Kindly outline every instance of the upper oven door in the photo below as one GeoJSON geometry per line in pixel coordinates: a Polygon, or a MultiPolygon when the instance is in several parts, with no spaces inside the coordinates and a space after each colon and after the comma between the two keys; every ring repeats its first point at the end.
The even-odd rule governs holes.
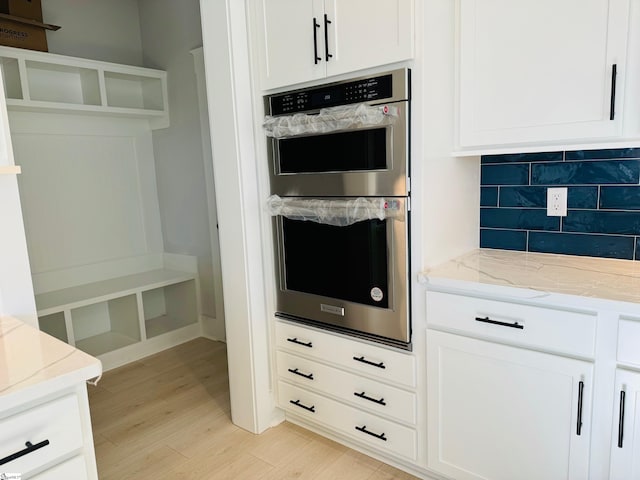
{"type": "Polygon", "coordinates": [[[269,156],[271,189],[272,193],[282,196],[402,196],[408,195],[408,103],[403,101],[389,104],[397,109],[398,116],[391,124],[332,132],[323,134],[305,135],[282,138],[269,138],[268,152],[269,156]]]}

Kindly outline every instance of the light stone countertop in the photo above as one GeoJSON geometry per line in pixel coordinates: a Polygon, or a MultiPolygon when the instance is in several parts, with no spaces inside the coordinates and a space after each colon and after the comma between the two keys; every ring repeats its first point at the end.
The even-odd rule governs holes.
{"type": "Polygon", "coordinates": [[[102,375],[102,366],[99,360],[12,317],[0,317],[0,412],[13,407],[33,396],[47,395],[55,391],[70,387],[102,375]]]}
{"type": "Polygon", "coordinates": [[[635,303],[640,305],[640,261],[635,261],[576,256],[483,249],[476,249],[455,259],[427,270],[419,274],[420,283],[452,287],[468,284],[489,285],[525,289],[529,291],[529,295],[538,297],[550,294],[563,294],[589,298],[635,303]]]}

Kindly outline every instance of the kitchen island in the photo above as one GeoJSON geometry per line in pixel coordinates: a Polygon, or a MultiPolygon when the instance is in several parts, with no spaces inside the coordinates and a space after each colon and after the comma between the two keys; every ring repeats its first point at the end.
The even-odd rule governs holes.
{"type": "Polygon", "coordinates": [[[637,406],[640,399],[640,264],[634,261],[479,249],[422,273],[419,278],[426,287],[427,394],[428,468],[456,479],[558,478],[569,479],[628,479],[640,477],[640,410],[637,406]]]}
{"type": "Polygon", "coordinates": [[[23,479],[73,478],[78,479],[98,479],[97,475],[87,392],[86,381],[97,378],[103,373],[100,361],[12,317],[0,317],[0,473],[19,473],[23,479]]]}

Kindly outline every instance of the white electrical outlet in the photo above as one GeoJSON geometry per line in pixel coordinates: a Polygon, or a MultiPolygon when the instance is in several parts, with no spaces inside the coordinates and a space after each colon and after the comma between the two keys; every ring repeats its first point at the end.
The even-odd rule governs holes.
{"type": "Polygon", "coordinates": [[[567,187],[562,187],[558,188],[547,188],[547,216],[560,216],[562,217],[567,216],[567,187]]]}

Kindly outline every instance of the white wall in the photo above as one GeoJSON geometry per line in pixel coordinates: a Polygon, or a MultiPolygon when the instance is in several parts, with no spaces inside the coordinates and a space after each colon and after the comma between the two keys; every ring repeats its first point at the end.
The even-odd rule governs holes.
{"type": "MultiPolygon", "coordinates": [[[[21,208],[16,175],[0,175],[0,315],[11,315],[36,327],[38,324],[34,297],[21,208]]],[[[0,74],[0,166],[11,166],[15,165],[5,100],[2,76],[0,74]]]]}
{"type": "Polygon", "coordinates": [[[60,31],[47,31],[47,39],[50,52],[60,54],[133,65],[142,65],[142,46],[140,34],[140,26],[137,0],[43,0],[42,5],[44,22],[61,26],[60,31]]]}
{"type": "Polygon", "coordinates": [[[153,131],[154,154],[156,161],[156,173],[165,252],[197,256],[200,275],[202,313],[208,317],[216,318],[209,217],[196,78],[193,57],[189,51],[202,45],[199,2],[195,0],[139,0],[139,4],[144,66],[166,70],[168,74],[170,128],[153,131]]]}

